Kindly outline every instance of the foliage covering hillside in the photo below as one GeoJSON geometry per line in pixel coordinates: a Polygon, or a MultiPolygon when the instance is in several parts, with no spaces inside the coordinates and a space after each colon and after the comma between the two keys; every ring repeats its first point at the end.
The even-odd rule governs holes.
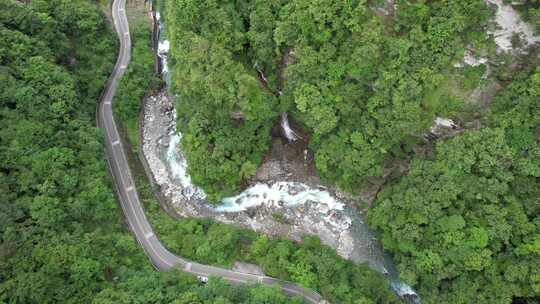
{"type": "Polygon", "coordinates": [[[531,299],[531,303],[540,296],[540,149],[539,138],[540,114],[540,68],[534,74],[520,76],[495,98],[489,121],[489,127],[476,131],[469,131],[463,135],[438,144],[433,158],[427,159],[416,157],[412,163],[406,176],[380,194],[375,208],[369,214],[369,222],[382,232],[382,240],[384,247],[394,253],[403,278],[417,286],[426,303],[510,303],[513,298],[531,299]]]}
{"type": "Polygon", "coordinates": [[[183,140],[191,175],[195,183],[203,186],[213,200],[229,194],[254,172],[268,146],[269,127],[276,121],[276,111],[289,111],[312,135],[310,146],[315,153],[316,166],[321,176],[349,191],[355,191],[369,177],[380,176],[387,162],[403,155],[402,144],[414,141],[429,126],[436,115],[454,115],[463,109],[463,100],[443,91],[455,71],[450,67],[462,58],[466,45],[482,48],[488,42],[484,29],[489,13],[483,0],[449,1],[397,1],[397,15],[392,22],[375,14],[371,6],[378,1],[282,0],[260,1],[171,0],[167,2],[167,16],[173,56],[176,62],[173,77],[176,89],[179,126],[185,135],[183,140]],[[242,120],[233,114],[242,113],[242,120]],[[262,83],[263,74],[268,83],[262,83]]]}
{"type": "MultiPolygon", "coordinates": [[[[463,100],[440,92],[454,72],[449,66],[462,56],[465,43],[481,46],[486,36],[478,29],[485,23],[487,14],[482,0],[450,1],[398,1],[398,13],[391,25],[368,9],[369,1],[292,0],[214,1],[170,0],[168,13],[175,65],[174,75],[180,118],[192,176],[215,199],[230,193],[253,173],[267,147],[270,128],[281,111],[290,111],[313,135],[311,147],[316,153],[316,164],[322,176],[352,191],[368,177],[380,174],[387,160],[401,156],[401,145],[428,126],[434,115],[451,115],[463,110],[463,100]],[[262,85],[260,71],[268,78],[262,85]]],[[[96,102],[115,60],[115,38],[93,0],[14,1],[0,0],[0,302],[5,303],[301,303],[266,287],[234,287],[214,278],[204,287],[193,277],[177,272],[161,273],[155,272],[130,234],[121,226],[121,216],[107,175],[100,131],[94,127],[96,102]]],[[[438,144],[432,156],[414,158],[406,175],[381,192],[368,220],[381,233],[383,245],[394,255],[404,279],[416,287],[425,303],[509,303],[516,299],[533,302],[540,297],[540,104],[540,69],[519,74],[495,99],[482,128],[438,144]]],[[[314,287],[336,303],[395,303],[386,279],[362,266],[354,266],[312,237],[297,245],[285,239],[270,239],[247,231],[203,220],[175,221],[152,209],[153,224],[168,246],[185,256],[207,263],[229,265],[237,259],[261,264],[269,274],[314,287]]],[[[144,87],[157,85],[157,80],[144,77],[151,63],[147,46],[136,36],[133,63],[119,89],[117,115],[125,122],[133,122],[144,87]]],[[[537,1],[526,1],[529,15],[536,15],[537,1]]]]}
{"type": "Polygon", "coordinates": [[[152,42],[152,35],[151,30],[147,24],[143,24],[133,28],[130,23],[132,39],[132,59],[124,75],[120,80],[113,105],[115,117],[121,124],[126,132],[130,142],[132,143],[131,148],[135,149],[139,149],[139,116],[143,97],[156,91],[162,86],[162,81],[154,71],[154,55],[151,44],[152,42]]]}
{"type": "Polygon", "coordinates": [[[333,303],[391,303],[397,303],[401,302],[392,292],[387,278],[363,264],[359,265],[338,256],[334,249],[322,244],[317,237],[306,237],[301,243],[296,243],[284,238],[271,239],[264,235],[258,235],[252,231],[218,223],[209,220],[191,219],[173,220],[163,214],[152,212],[152,222],[164,243],[172,250],[182,256],[207,264],[230,266],[236,261],[243,261],[259,265],[267,275],[285,280],[296,282],[303,286],[315,289],[326,299],[333,303]]]}
{"type": "Polygon", "coordinates": [[[518,9],[522,11],[525,18],[528,21],[532,24],[538,29],[540,29],[540,1],[536,0],[523,0],[521,1],[516,1],[512,2],[513,6],[518,9]]]}

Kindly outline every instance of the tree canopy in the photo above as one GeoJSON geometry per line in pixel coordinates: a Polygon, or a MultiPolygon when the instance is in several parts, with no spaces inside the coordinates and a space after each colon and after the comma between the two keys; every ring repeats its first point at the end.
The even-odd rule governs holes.
{"type": "Polygon", "coordinates": [[[320,292],[324,298],[336,303],[353,303],[357,300],[369,303],[396,303],[398,300],[392,292],[387,278],[371,269],[366,265],[357,265],[338,256],[334,250],[321,244],[320,240],[314,237],[308,237],[302,242],[298,243],[282,238],[271,239],[266,236],[257,234],[252,231],[203,219],[172,219],[161,210],[146,176],[137,161],[138,138],[137,134],[140,106],[140,100],[146,92],[139,87],[154,88],[154,76],[151,72],[153,66],[147,28],[138,28],[134,31],[132,61],[121,82],[114,100],[116,116],[127,133],[130,147],[128,155],[140,197],[146,208],[149,220],[166,247],[178,255],[201,263],[228,267],[232,267],[235,261],[242,261],[260,265],[266,274],[281,279],[296,282],[306,287],[312,288],[320,292]]]}
{"type": "Polygon", "coordinates": [[[540,150],[538,128],[540,124],[540,69],[529,75],[520,75],[494,99],[491,111],[486,120],[489,126],[479,130],[471,131],[450,140],[438,143],[432,158],[415,157],[406,176],[381,192],[375,207],[369,214],[369,223],[380,231],[383,245],[394,254],[403,278],[418,288],[423,300],[427,303],[511,303],[513,298],[537,298],[540,294],[540,203],[540,150]]]}
{"type": "Polygon", "coordinates": [[[179,128],[184,134],[183,145],[194,182],[202,186],[213,201],[232,193],[248,176],[241,174],[244,164],[258,165],[268,148],[270,127],[275,123],[277,111],[289,111],[311,135],[310,147],[315,153],[316,167],[322,177],[348,191],[355,191],[367,178],[380,176],[388,161],[398,157],[400,145],[427,130],[436,115],[453,115],[462,108],[462,100],[456,97],[432,98],[451,72],[450,65],[462,57],[466,44],[480,45],[488,41],[483,29],[489,13],[483,0],[451,1],[396,1],[397,15],[390,21],[376,14],[370,1],[290,0],[257,1],[173,0],[167,2],[167,22],[174,60],[173,77],[179,128]]]}
{"type": "Polygon", "coordinates": [[[401,302],[391,290],[388,278],[370,268],[365,264],[356,264],[337,255],[335,250],[321,243],[317,237],[307,236],[299,243],[293,242],[285,238],[270,238],[264,235],[258,235],[252,231],[218,223],[208,220],[192,219],[174,220],[164,215],[150,211],[152,222],[161,238],[168,248],[182,256],[202,263],[218,265],[229,267],[236,261],[242,261],[259,265],[267,275],[284,280],[296,282],[303,286],[317,290],[327,300],[333,303],[392,303],[401,302]]]}

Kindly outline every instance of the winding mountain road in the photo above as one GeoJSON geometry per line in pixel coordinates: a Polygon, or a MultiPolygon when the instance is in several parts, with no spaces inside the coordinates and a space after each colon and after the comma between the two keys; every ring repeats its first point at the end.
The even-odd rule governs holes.
{"type": "Polygon", "coordinates": [[[140,244],[156,269],[166,271],[175,268],[197,275],[221,277],[232,283],[259,283],[271,286],[278,285],[286,295],[301,296],[309,303],[323,303],[322,297],[316,292],[303,288],[291,283],[272,278],[267,276],[242,273],[230,270],[201,264],[184,259],[173,254],[163,246],[155,234],[144,213],[128,163],[123,145],[113,116],[112,105],[114,95],[120,79],[128,66],[131,56],[131,41],[128,22],[125,11],[125,0],[114,0],[112,7],[112,15],[115,29],[120,41],[120,48],[116,64],[101,98],[98,110],[98,125],[104,131],[106,148],[106,156],[109,164],[109,168],[114,180],[119,201],[128,224],[140,244]]]}

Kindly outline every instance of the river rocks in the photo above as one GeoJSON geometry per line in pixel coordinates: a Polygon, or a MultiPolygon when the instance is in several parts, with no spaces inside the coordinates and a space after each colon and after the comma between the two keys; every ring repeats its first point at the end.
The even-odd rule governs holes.
{"type": "Polygon", "coordinates": [[[252,264],[241,262],[235,262],[233,266],[232,270],[239,272],[251,274],[260,275],[265,275],[262,268],[260,266],[252,264]]]}
{"type": "Polygon", "coordinates": [[[499,52],[516,52],[521,53],[526,52],[526,48],[534,45],[540,42],[540,37],[535,36],[534,30],[531,25],[524,22],[519,14],[511,5],[507,4],[502,0],[485,0],[486,4],[495,7],[495,14],[494,19],[495,27],[488,32],[493,36],[498,48],[499,52]],[[513,43],[513,39],[515,36],[519,37],[522,45],[516,47],[513,43]]]}
{"type": "Polygon", "coordinates": [[[432,140],[443,137],[450,137],[457,133],[461,131],[458,127],[460,127],[451,119],[439,117],[436,117],[434,120],[432,125],[429,130],[424,136],[427,140],[432,140]]]}
{"type": "Polygon", "coordinates": [[[488,59],[485,57],[475,55],[472,50],[466,50],[464,54],[464,56],[461,62],[454,64],[454,67],[458,68],[462,68],[466,66],[476,67],[484,64],[488,63],[488,59]]]}
{"type": "Polygon", "coordinates": [[[374,12],[375,13],[382,17],[386,16],[389,17],[393,17],[395,14],[397,7],[397,5],[394,0],[386,0],[379,6],[375,6],[371,8],[374,12]]]}
{"type": "Polygon", "coordinates": [[[286,169],[283,165],[279,160],[272,159],[263,161],[256,171],[254,175],[250,180],[250,184],[261,183],[275,182],[275,181],[287,179],[290,175],[286,169]]]}
{"type": "MultiPolygon", "coordinates": [[[[362,237],[365,233],[371,235],[358,213],[339,200],[323,186],[311,183],[310,179],[301,181],[302,176],[290,171],[296,169],[295,165],[279,159],[271,159],[263,163],[262,170],[258,170],[249,187],[237,196],[224,199],[222,204],[218,206],[210,204],[204,200],[204,192],[193,184],[187,174],[187,165],[180,149],[181,134],[176,133],[175,122],[175,112],[171,109],[172,103],[165,92],[161,92],[155,96],[150,96],[145,100],[142,127],[142,151],[150,174],[160,190],[160,196],[180,217],[190,217],[213,218],[221,222],[240,226],[273,236],[283,236],[299,241],[305,235],[317,235],[323,243],[335,248],[340,255],[358,262],[369,262],[374,268],[379,269],[386,263],[379,245],[375,238],[362,237]],[[355,231],[362,230],[360,239],[355,231]],[[368,246],[359,242],[373,243],[368,246]]],[[[342,193],[339,197],[343,202],[346,195],[342,193]]],[[[304,162],[301,154],[300,161],[304,162]]]]}

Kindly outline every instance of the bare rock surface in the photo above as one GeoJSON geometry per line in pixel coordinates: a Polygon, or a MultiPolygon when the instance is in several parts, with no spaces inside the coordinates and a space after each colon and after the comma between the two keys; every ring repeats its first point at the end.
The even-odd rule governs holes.
{"type": "Polygon", "coordinates": [[[232,269],[239,272],[251,274],[260,275],[265,275],[262,268],[260,266],[248,263],[239,262],[235,262],[232,269]]]}
{"type": "Polygon", "coordinates": [[[367,262],[373,267],[381,271],[391,267],[378,242],[369,230],[358,213],[347,205],[347,197],[343,195],[338,199],[332,189],[327,189],[319,184],[319,179],[313,173],[314,169],[309,155],[302,153],[306,146],[298,141],[292,144],[275,139],[272,150],[267,158],[251,180],[249,187],[237,196],[223,199],[222,205],[212,205],[204,200],[204,192],[192,184],[187,173],[187,165],[181,151],[180,138],[175,127],[175,115],[170,98],[163,91],[156,96],[149,96],[144,103],[142,131],[142,150],[154,181],[166,201],[179,216],[212,218],[221,222],[240,226],[273,236],[284,236],[294,240],[300,240],[305,235],[318,235],[323,243],[335,248],[341,256],[359,262],[367,262]]]}
{"type": "Polygon", "coordinates": [[[495,14],[494,18],[495,28],[488,32],[493,36],[500,52],[523,52],[526,48],[534,45],[540,42],[540,37],[536,36],[532,26],[523,21],[519,13],[511,5],[506,3],[502,0],[485,0],[486,4],[495,7],[495,14]],[[513,44],[513,38],[517,36],[522,41],[522,47],[515,48],[513,44]]]}

